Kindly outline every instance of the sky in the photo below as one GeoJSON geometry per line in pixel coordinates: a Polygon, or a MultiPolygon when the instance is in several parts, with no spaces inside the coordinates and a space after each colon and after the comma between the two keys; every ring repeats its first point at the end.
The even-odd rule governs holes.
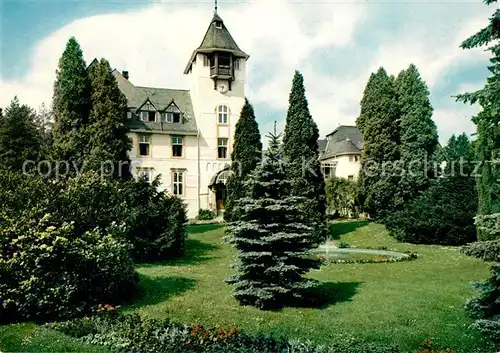
{"type": "MultiPolygon", "coordinates": [[[[476,130],[470,119],[480,108],[455,102],[453,95],[483,87],[487,75],[488,55],[483,49],[463,50],[459,48],[460,43],[485,25],[493,10],[478,0],[432,1],[310,0],[296,1],[274,0],[234,1],[219,0],[219,14],[241,49],[250,55],[247,68],[248,83],[246,93],[254,108],[262,134],[271,131],[275,120],[283,130],[294,69],[303,72],[310,109],[323,137],[340,125],[353,125],[360,109],[359,102],[370,74],[382,66],[391,74],[396,75],[412,63],[416,65],[429,88],[434,109],[433,118],[437,125],[441,143],[445,143],[452,134],[465,132],[470,135],[476,130]]],[[[115,69],[129,71],[131,81],[134,85],[189,89],[189,80],[183,71],[192,51],[199,46],[213,15],[213,1],[65,0],[0,0],[0,107],[6,107],[16,94],[21,102],[36,108],[43,102],[50,106],[57,63],[69,38],[74,35],[82,47],[87,64],[94,58],[105,57],[115,69]]]]}

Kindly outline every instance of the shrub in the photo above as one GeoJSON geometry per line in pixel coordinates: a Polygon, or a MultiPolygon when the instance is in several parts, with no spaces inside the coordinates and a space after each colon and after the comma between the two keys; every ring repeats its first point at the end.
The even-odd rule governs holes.
{"type": "Polygon", "coordinates": [[[199,209],[198,215],[196,218],[196,219],[201,220],[211,220],[214,218],[214,214],[211,210],[207,209],[199,209]]]}
{"type": "Polygon", "coordinates": [[[455,245],[461,245],[476,240],[476,231],[473,220],[476,212],[477,204],[477,194],[473,184],[474,180],[462,180],[462,178],[447,178],[437,182],[416,199],[406,205],[404,209],[396,212],[386,218],[384,222],[391,234],[397,239],[404,242],[428,244],[455,245]]]}
{"type": "Polygon", "coordinates": [[[128,246],[114,238],[110,233],[106,234],[97,229],[80,235],[76,233],[73,225],[66,223],[60,225],[54,222],[50,215],[40,216],[40,212],[33,211],[31,215],[24,216],[15,221],[10,218],[2,218],[0,230],[0,277],[2,281],[0,285],[0,321],[14,321],[24,319],[44,319],[72,317],[86,312],[99,303],[119,303],[131,296],[139,279],[128,254],[128,246]]]}
{"type": "Polygon", "coordinates": [[[340,248],[350,248],[350,244],[343,240],[338,244],[339,249],[340,248]]]}
{"type": "Polygon", "coordinates": [[[350,339],[338,339],[325,346],[320,346],[308,341],[289,340],[283,337],[275,338],[269,335],[251,335],[233,328],[229,329],[218,328],[207,328],[197,325],[192,326],[175,323],[168,320],[141,319],[137,314],[131,315],[125,315],[112,311],[108,311],[89,318],[84,318],[48,325],[52,328],[90,344],[106,346],[123,352],[174,353],[286,353],[294,352],[299,353],[400,353],[401,349],[397,346],[363,342],[350,339]]]}
{"type": "Polygon", "coordinates": [[[493,265],[491,268],[491,274],[490,278],[483,282],[475,283],[474,286],[479,292],[479,296],[471,300],[466,304],[466,308],[472,318],[475,318],[476,320],[472,327],[478,329],[495,340],[500,341],[500,303],[498,299],[500,296],[500,265],[493,265]]]}
{"type": "Polygon", "coordinates": [[[186,237],[185,226],[187,219],[185,206],[180,198],[158,191],[159,183],[158,178],[151,184],[142,179],[138,181],[132,180],[125,182],[102,179],[98,174],[90,173],[69,180],[66,186],[58,199],[57,215],[62,222],[74,222],[76,231],[80,234],[96,228],[106,230],[112,225],[119,229],[115,234],[132,245],[131,254],[134,259],[139,262],[168,259],[182,254],[184,250],[184,242],[186,237]]]}
{"type": "Polygon", "coordinates": [[[337,216],[344,218],[356,218],[359,213],[359,206],[357,202],[358,194],[358,187],[356,182],[342,178],[331,176],[326,182],[326,194],[327,214],[337,216]]]}
{"type": "Polygon", "coordinates": [[[494,213],[496,214],[482,215],[478,215],[475,220],[476,226],[485,239],[490,240],[496,239],[500,237],[500,213],[494,213]]]}
{"type": "Polygon", "coordinates": [[[460,248],[460,252],[466,255],[470,256],[475,257],[484,261],[500,261],[500,240],[493,240],[489,241],[483,241],[471,243],[464,246],[460,248]]]}

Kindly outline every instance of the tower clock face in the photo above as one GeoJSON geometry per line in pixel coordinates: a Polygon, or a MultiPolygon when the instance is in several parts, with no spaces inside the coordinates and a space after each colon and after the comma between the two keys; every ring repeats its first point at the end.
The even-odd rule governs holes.
{"type": "Polygon", "coordinates": [[[218,91],[222,93],[226,93],[227,91],[227,84],[225,83],[219,83],[218,86],[218,91]]]}

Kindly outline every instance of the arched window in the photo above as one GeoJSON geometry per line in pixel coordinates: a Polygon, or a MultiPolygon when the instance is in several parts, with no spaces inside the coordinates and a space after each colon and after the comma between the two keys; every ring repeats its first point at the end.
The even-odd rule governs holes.
{"type": "Polygon", "coordinates": [[[228,124],[229,116],[229,110],[227,106],[225,105],[219,105],[217,108],[217,118],[218,124],[228,124]]]}

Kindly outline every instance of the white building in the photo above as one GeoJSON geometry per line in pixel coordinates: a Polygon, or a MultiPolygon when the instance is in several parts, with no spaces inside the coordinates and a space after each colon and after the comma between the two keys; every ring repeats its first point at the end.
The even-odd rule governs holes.
{"type": "Polygon", "coordinates": [[[362,135],[356,126],[348,126],[342,125],[335,129],[332,133],[328,134],[324,140],[319,140],[320,155],[319,159],[321,163],[322,172],[326,180],[330,175],[351,180],[357,180],[361,167],[361,153],[363,145],[362,139],[362,135]]]}
{"type": "Polygon", "coordinates": [[[221,18],[215,13],[200,46],[192,52],[184,72],[189,77],[191,84],[190,90],[184,90],[135,86],[129,79],[129,72],[113,71],[120,89],[128,100],[128,115],[133,147],[130,152],[132,174],[144,176],[151,179],[161,174],[162,188],[182,198],[188,206],[188,218],[194,218],[200,209],[223,210],[226,194],[225,183],[233,141],[234,130],[245,98],[246,70],[246,62],[249,56],[240,49],[225,26],[221,18]]]}

